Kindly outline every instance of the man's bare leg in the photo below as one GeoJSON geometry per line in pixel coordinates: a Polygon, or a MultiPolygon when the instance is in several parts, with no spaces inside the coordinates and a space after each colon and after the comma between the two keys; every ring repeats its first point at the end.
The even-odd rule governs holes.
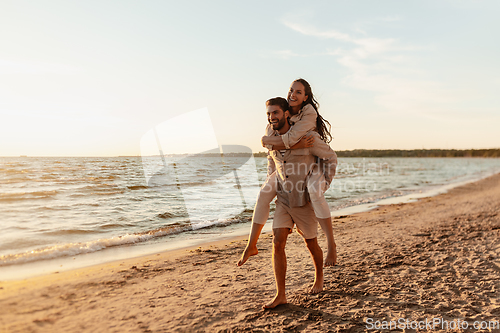
{"type": "Polygon", "coordinates": [[[259,237],[264,226],[264,224],[262,224],[252,223],[251,230],[249,235],[249,239],[246,247],[239,261],[238,260],[237,266],[241,266],[247,261],[250,256],[256,255],[258,254],[258,250],[256,245],[259,237]]]}
{"type": "Polygon", "coordinates": [[[323,289],[324,276],[323,275],[323,253],[317,242],[317,237],[312,239],[306,239],[305,241],[308,248],[312,257],[315,269],[315,278],[314,283],[309,292],[313,294],[321,292],[323,289]]]}
{"type": "Polygon", "coordinates": [[[327,239],[327,245],[328,249],[324,264],[325,267],[330,266],[336,266],[337,257],[336,244],[334,239],[331,216],[327,218],[317,218],[318,221],[327,239]]]}
{"type": "Polygon", "coordinates": [[[289,232],[289,228],[278,228],[273,230],[273,266],[276,284],[277,291],[276,295],[273,300],[269,303],[263,306],[264,309],[270,309],[274,308],[279,305],[287,303],[285,289],[285,284],[287,264],[286,259],[285,248],[286,242],[289,232]]]}
{"type": "Polygon", "coordinates": [[[243,254],[237,265],[240,266],[246,262],[250,256],[257,255],[258,251],[256,245],[263,227],[267,221],[269,216],[270,204],[276,195],[276,172],[274,172],[267,177],[257,197],[252,218],[252,224],[248,242],[243,254]]]}

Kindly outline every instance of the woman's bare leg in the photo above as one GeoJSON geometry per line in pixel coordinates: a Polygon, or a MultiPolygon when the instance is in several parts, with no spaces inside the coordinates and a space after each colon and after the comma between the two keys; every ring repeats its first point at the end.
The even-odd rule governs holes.
{"type": "Polygon", "coordinates": [[[327,253],[325,259],[324,266],[336,266],[337,257],[336,244],[334,238],[332,225],[332,221],[331,217],[328,218],[317,218],[320,225],[327,239],[327,248],[328,246],[327,253]]]}
{"type": "Polygon", "coordinates": [[[333,233],[331,214],[328,204],[325,199],[324,194],[327,188],[326,182],[323,174],[318,174],[314,171],[308,181],[308,190],[313,208],[318,221],[327,239],[327,247],[328,247],[324,265],[327,266],[332,266],[336,265],[337,258],[336,245],[333,233]]]}

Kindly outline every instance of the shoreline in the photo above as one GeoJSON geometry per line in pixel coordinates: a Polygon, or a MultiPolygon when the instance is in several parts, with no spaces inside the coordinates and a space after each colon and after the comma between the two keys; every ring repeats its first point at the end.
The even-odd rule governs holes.
{"type": "MultiPolygon", "coordinates": [[[[191,250],[195,248],[216,242],[224,242],[239,239],[248,235],[251,224],[247,223],[229,225],[217,232],[211,232],[215,229],[205,229],[207,234],[211,237],[204,236],[204,233],[196,234],[188,232],[182,235],[175,235],[179,238],[170,239],[163,237],[145,242],[111,247],[98,251],[70,256],[64,256],[18,264],[0,266],[0,282],[21,280],[51,274],[95,266],[121,260],[140,258],[165,252],[183,250],[191,250]]],[[[489,173],[478,178],[472,178],[461,181],[425,188],[415,193],[380,199],[374,202],[359,204],[332,211],[332,222],[337,216],[351,215],[359,213],[368,212],[381,206],[411,202],[445,193],[454,188],[479,181],[493,175],[489,173]]],[[[271,232],[272,218],[270,218],[263,229],[262,234],[271,232]]]]}
{"type": "MultiPolygon", "coordinates": [[[[301,238],[295,233],[290,235],[286,250],[289,264],[287,275],[288,304],[266,312],[259,307],[271,298],[275,292],[271,261],[271,238],[269,234],[261,236],[258,245],[259,253],[238,269],[236,264],[246,244],[246,235],[232,241],[225,240],[201,247],[171,251],[17,281],[0,282],[0,305],[4,311],[0,319],[0,329],[11,332],[38,331],[64,332],[69,331],[150,331],[155,332],[242,331],[307,330],[313,332],[336,330],[365,331],[366,318],[385,320],[405,318],[414,320],[439,317],[448,320],[500,320],[500,218],[498,210],[500,199],[500,174],[455,188],[443,194],[413,202],[381,206],[366,212],[334,218],[334,232],[339,250],[338,265],[325,269],[325,290],[315,296],[306,292],[314,273],[311,260],[301,238]]],[[[326,249],[326,239],[320,230],[319,244],[326,249]]]]}

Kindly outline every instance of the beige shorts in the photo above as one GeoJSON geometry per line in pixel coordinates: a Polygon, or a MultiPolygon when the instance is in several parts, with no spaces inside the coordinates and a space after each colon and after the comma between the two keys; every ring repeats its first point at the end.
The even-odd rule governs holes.
{"type": "Polygon", "coordinates": [[[317,220],[311,203],[309,202],[304,206],[291,208],[283,204],[277,200],[276,205],[273,222],[273,229],[282,228],[287,228],[292,229],[295,223],[297,227],[297,232],[305,239],[312,239],[317,237],[317,220]]]}

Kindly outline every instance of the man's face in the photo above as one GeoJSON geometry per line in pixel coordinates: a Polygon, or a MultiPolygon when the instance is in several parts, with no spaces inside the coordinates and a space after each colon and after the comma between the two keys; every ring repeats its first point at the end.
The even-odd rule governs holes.
{"type": "Polygon", "coordinates": [[[274,131],[275,130],[279,130],[286,124],[287,118],[287,113],[282,110],[279,106],[275,105],[271,105],[267,106],[267,113],[268,121],[271,125],[274,131]]]}

